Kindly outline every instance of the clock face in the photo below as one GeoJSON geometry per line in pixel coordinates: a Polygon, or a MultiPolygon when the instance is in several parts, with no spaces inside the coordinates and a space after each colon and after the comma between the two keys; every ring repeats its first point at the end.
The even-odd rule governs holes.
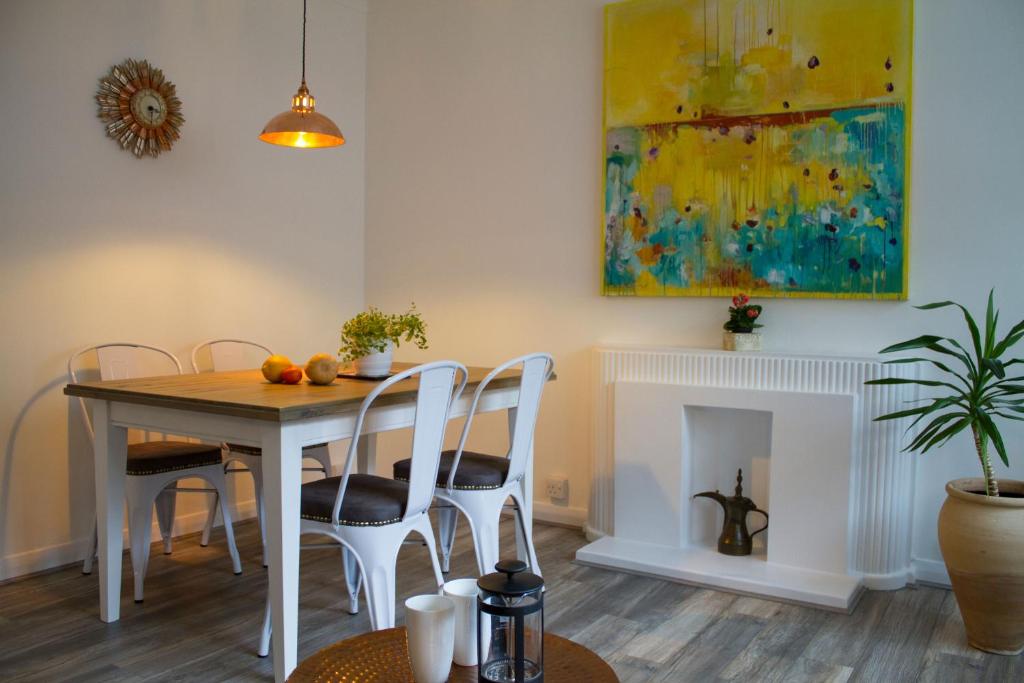
{"type": "Polygon", "coordinates": [[[146,155],[156,157],[162,152],[169,150],[180,135],[180,129],[184,120],[174,84],[166,80],[161,70],[151,66],[148,62],[129,59],[112,67],[109,74],[102,78],[96,96],[99,107],[99,117],[103,122],[108,136],[114,139],[124,149],[138,157],[146,155]]]}
{"type": "Polygon", "coordinates": [[[167,105],[163,97],[154,90],[145,88],[138,91],[131,97],[130,108],[135,120],[143,126],[152,129],[160,127],[167,118],[167,105]]]}

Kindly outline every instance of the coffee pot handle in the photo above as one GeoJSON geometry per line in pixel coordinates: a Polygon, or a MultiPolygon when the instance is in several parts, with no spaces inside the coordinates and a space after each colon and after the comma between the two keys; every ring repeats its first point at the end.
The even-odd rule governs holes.
{"type": "Polygon", "coordinates": [[[769,524],[769,517],[768,513],[759,509],[755,508],[750,512],[761,513],[765,518],[765,522],[764,526],[755,531],[750,534],[751,538],[757,534],[767,529],[769,524]]]}

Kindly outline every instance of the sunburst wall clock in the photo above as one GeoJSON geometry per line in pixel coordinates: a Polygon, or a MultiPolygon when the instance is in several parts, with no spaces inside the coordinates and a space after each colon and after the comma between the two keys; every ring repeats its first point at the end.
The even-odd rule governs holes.
{"type": "Polygon", "coordinates": [[[144,155],[157,156],[163,151],[169,151],[174,143],[180,136],[180,128],[185,121],[181,113],[181,101],[177,98],[175,85],[166,79],[162,71],[152,66],[145,60],[126,59],[122,64],[112,66],[109,73],[100,80],[96,97],[99,107],[98,117],[104,122],[108,136],[118,142],[122,148],[140,158],[144,155]]]}

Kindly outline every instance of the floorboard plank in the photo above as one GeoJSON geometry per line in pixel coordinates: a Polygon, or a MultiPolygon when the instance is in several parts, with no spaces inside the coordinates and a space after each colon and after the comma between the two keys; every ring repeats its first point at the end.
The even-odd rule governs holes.
{"type": "MultiPolygon", "coordinates": [[[[573,564],[574,551],[586,542],[580,531],[537,524],[534,539],[546,584],[545,611],[547,629],[590,647],[608,660],[624,683],[730,681],[843,682],[850,681],[1000,682],[1024,680],[1024,657],[999,657],[968,648],[954,597],[948,591],[927,587],[890,592],[867,592],[851,616],[573,564]]],[[[142,605],[131,601],[131,565],[126,556],[123,581],[122,620],[110,625],[98,621],[98,575],[82,576],[77,565],[0,585],[0,680],[37,683],[60,681],[179,682],[271,681],[271,660],[255,657],[267,583],[254,522],[235,525],[244,573],[236,578],[231,572],[222,533],[216,533],[210,547],[199,547],[197,534],[176,540],[174,553],[165,557],[154,544],[142,605]]],[[[307,658],[324,646],[370,629],[365,603],[359,615],[348,615],[339,550],[304,551],[300,571],[299,659],[307,658]]],[[[434,581],[425,547],[411,543],[400,550],[397,574],[397,622],[404,623],[404,598],[432,591],[434,581]]],[[[466,524],[460,523],[448,578],[476,576],[476,562],[466,524]]],[[[514,547],[514,526],[506,519],[501,526],[501,549],[508,555],[514,547]]]]}

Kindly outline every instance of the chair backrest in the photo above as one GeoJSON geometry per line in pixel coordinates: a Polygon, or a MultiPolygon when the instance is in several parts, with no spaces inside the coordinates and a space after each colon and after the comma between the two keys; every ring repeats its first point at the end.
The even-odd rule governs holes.
{"type": "Polygon", "coordinates": [[[360,407],[331,518],[338,524],[345,490],[356,456],[357,447],[365,416],[375,399],[392,386],[411,377],[419,376],[419,383],[413,428],[413,436],[407,505],[403,519],[408,519],[426,511],[433,499],[444,436],[452,404],[461,396],[468,379],[468,370],[456,361],[438,361],[413,367],[399,373],[380,383],[363,401],[360,407]],[[461,375],[456,387],[456,373],[461,375]]]}
{"type": "MultiPolygon", "coordinates": [[[[95,352],[98,358],[100,379],[104,380],[136,378],[155,374],[146,370],[153,367],[154,360],[167,364],[167,370],[173,368],[173,374],[182,374],[181,364],[173,354],[166,350],[158,347],[128,342],[114,342],[87,347],[76,352],[69,359],[67,365],[69,379],[73,383],[78,383],[80,371],[78,364],[82,356],[95,352]]],[[[78,397],[84,423],[90,438],[94,437],[93,427],[83,398],[78,397]]]]}
{"type": "Polygon", "coordinates": [[[481,396],[493,379],[505,371],[521,366],[519,393],[514,424],[510,432],[509,450],[506,457],[510,460],[505,482],[520,480],[526,472],[529,450],[532,444],[543,389],[555,368],[552,356],[546,353],[532,353],[512,359],[495,368],[477,386],[455,454],[446,487],[449,492],[453,490],[455,476],[481,396]]]}
{"type": "Polygon", "coordinates": [[[253,358],[255,353],[261,352],[271,356],[273,352],[269,348],[256,342],[246,340],[225,338],[207,340],[195,346],[191,353],[191,363],[193,372],[199,373],[199,357],[204,349],[209,349],[213,371],[225,371],[250,369],[254,367],[253,358]]]}

